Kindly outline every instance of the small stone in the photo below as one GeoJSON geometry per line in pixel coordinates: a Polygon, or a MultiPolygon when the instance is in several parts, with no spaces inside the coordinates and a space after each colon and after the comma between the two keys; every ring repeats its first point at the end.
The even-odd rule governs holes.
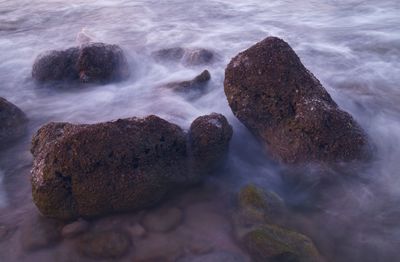
{"type": "Polygon", "coordinates": [[[181,209],[175,208],[163,208],[147,213],[144,217],[142,223],[149,231],[158,232],[166,232],[170,231],[174,229],[182,222],[183,218],[183,213],[181,209]]]}
{"type": "Polygon", "coordinates": [[[68,224],[64,226],[61,232],[62,237],[65,238],[71,238],[76,236],[84,232],[89,228],[89,223],[82,219],[80,219],[72,223],[68,224]]]}
{"type": "Polygon", "coordinates": [[[6,225],[0,224],[0,242],[5,240],[9,238],[15,233],[16,229],[15,227],[11,227],[6,225]]]}
{"type": "Polygon", "coordinates": [[[132,244],[131,239],[128,233],[118,230],[106,230],[108,231],[92,232],[88,233],[80,237],[79,241],[77,243],[76,248],[78,249],[79,253],[86,257],[97,259],[116,259],[121,258],[126,255],[132,244]]]}
{"type": "Polygon", "coordinates": [[[31,221],[21,229],[21,240],[23,249],[27,251],[33,251],[49,247],[57,243],[60,239],[60,223],[57,221],[40,217],[38,217],[31,221]]]}
{"type": "Polygon", "coordinates": [[[165,87],[171,89],[176,92],[180,92],[199,91],[204,91],[204,89],[211,78],[211,76],[208,70],[204,70],[203,72],[191,80],[179,82],[174,82],[166,84],[165,87]]]}
{"type": "Polygon", "coordinates": [[[0,96],[0,149],[9,143],[22,136],[26,131],[27,122],[27,118],[23,111],[22,111],[16,106],[0,96]]]}
{"type": "Polygon", "coordinates": [[[199,256],[194,256],[186,257],[182,259],[179,259],[178,262],[243,262],[247,261],[242,255],[223,251],[217,251],[215,252],[199,256]]]}
{"type": "Polygon", "coordinates": [[[128,228],[129,231],[133,237],[142,238],[146,236],[146,229],[144,227],[139,224],[136,224],[128,228]]]}
{"type": "Polygon", "coordinates": [[[215,57],[214,52],[203,48],[189,48],[175,47],[173,48],[162,49],[152,53],[152,55],[156,60],[170,62],[180,62],[185,65],[190,66],[197,66],[212,63],[215,57]]]}
{"type": "Polygon", "coordinates": [[[265,224],[250,231],[239,240],[243,246],[249,253],[253,261],[257,262],[270,261],[288,261],[311,262],[318,262],[323,261],[318,251],[311,240],[306,236],[296,232],[292,231],[273,225],[269,225],[265,224]]]}

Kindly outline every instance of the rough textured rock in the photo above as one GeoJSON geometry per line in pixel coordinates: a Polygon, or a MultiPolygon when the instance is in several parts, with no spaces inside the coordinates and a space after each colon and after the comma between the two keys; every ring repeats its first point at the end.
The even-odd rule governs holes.
{"type": "Polygon", "coordinates": [[[167,61],[180,62],[186,65],[191,66],[196,66],[201,65],[208,64],[212,63],[215,57],[214,53],[212,51],[202,48],[187,48],[175,47],[173,48],[162,49],[157,51],[152,54],[157,60],[163,61],[167,61]]]}
{"type": "Polygon", "coordinates": [[[65,123],[50,123],[42,127],[33,138],[31,151],[34,157],[34,165],[32,171],[32,188],[33,200],[43,215],[61,219],[72,219],[80,216],[90,217],[117,212],[141,209],[153,205],[162,199],[166,193],[175,188],[198,183],[207,173],[211,167],[215,167],[226,151],[232,134],[232,128],[221,114],[199,117],[192,126],[188,135],[179,127],[153,115],[142,119],[132,118],[90,125],[76,125],[65,123]],[[209,119],[217,120],[201,126],[202,119],[209,119]]]}
{"type": "Polygon", "coordinates": [[[233,130],[227,120],[222,114],[213,113],[208,115],[202,116],[194,120],[190,127],[189,140],[192,157],[190,167],[193,173],[201,174],[210,172],[217,167],[220,162],[225,158],[230,140],[233,134],[233,130]]]}
{"type": "Polygon", "coordinates": [[[178,208],[161,208],[148,213],[144,217],[142,222],[146,229],[153,232],[167,232],[177,227],[182,222],[183,218],[183,211],[178,208]]]}
{"type": "Polygon", "coordinates": [[[46,52],[38,56],[35,61],[32,70],[32,77],[39,82],[65,81],[70,82],[93,83],[105,83],[124,80],[129,77],[129,67],[123,51],[118,45],[110,45],[102,43],[90,43],[79,48],[75,47],[60,51],[55,50],[46,52]]]}
{"type": "Polygon", "coordinates": [[[8,143],[13,141],[18,138],[22,136],[26,131],[27,119],[24,113],[16,106],[0,96],[0,148],[1,148],[8,143]]]}
{"type": "Polygon", "coordinates": [[[225,73],[224,89],[230,106],[233,112],[243,124],[249,128],[257,137],[263,141],[271,154],[277,159],[285,163],[294,164],[300,164],[308,162],[338,162],[365,159],[369,154],[367,137],[363,130],[348,113],[341,110],[313,74],[305,68],[296,54],[287,43],[277,37],[268,37],[233,58],[227,67],[225,73]]]}
{"type": "Polygon", "coordinates": [[[200,91],[203,91],[207,84],[211,78],[211,76],[208,70],[204,70],[204,71],[193,79],[188,81],[177,82],[169,83],[164,87],[166,87],[173,90],[177,92],[200,91]]]}
{"type": "Polygon", "coordinates": [[[270,261],[285,261],[312,262],[323,261],[318,251],[311,240],[307,237],[299,233],[295,232],[273,225],[264,225],[248,232],[240,241],[243,246],[249,253],[253,261],[257,262],[270,261]]]}
{"type": "Polygon", "coordinates": [[[106,230],[108,231],[93,232],[86,234],[81,237],[77,243],[76,247],[80,253],[84,256],[95,259],[117,259],[122,257],[127,254],[132,245],[132,242],[129,234],[120,230],[106,230]]]}

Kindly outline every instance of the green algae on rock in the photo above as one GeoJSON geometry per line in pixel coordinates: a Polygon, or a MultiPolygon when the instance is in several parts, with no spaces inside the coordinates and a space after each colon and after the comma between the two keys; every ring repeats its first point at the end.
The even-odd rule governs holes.
{"type": "Polygon", "coordinates": [[[323,260],[313,242],[307,237],[299,233],[282,228],[278,226],[265,224],[254,229],[245,234],[240,241],[242,245],[249,253],[254,262],[275,261],[285,261],[308,262],[319,262],[323,260]]]}

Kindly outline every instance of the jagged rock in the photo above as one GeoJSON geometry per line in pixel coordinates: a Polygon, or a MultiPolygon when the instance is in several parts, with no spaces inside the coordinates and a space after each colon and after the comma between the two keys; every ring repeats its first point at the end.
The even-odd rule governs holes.
{"type": "Polygon", "coordinates": [[[37,81],[42,83],[46,82],[61,81],[87,83],[106,83],[125,80],[130,76],[129,67],[123,51],[118,45],[110,45],[102,43],[90,43],[79,48],[75,47],[60,51],[54,50],[45,52],[37,57],[32,68],[32,77],[37,81]]]}
{"type": "Polygon", "coordinates": [[[292,231],[273,225],[267,225],[267,224],[251,230],[240,239],[240,242],[250,255],[253,261],[257,262],[272,261],[318,262],[323,261],[318,251],[311,240],[307,237],[299,233],[292,231]]]}
{"type": "Polygon", "coordinates": [[[175,47],[173,48],[162,49],[157,51],[152,54],[157,60],[163,61],[167,61],[180,62],[186,65],[191,66],[196,66],[201,65],[208,64],[212,63],[215,57],[214,53],[212,51],[202,48],[189,48],[175,47]]]}
{"type": "Polygon", "coordinates": [[[75,125],[67,123],[50,123],[42,127],[33,138],[31,151],[34,157],[34,163],[32,171],[32,192],[34,202],[44,216],[62,219],[71,219],[79,217],[92,217],[117,212],[136,210],[151,206],[158,202],[172,189],[197,183],[222,159],[227,150],[232,133],[232,129],[223,115],[213,114],[196,119],[189,132],[190,137],[179,127],[153,115],[142,119],[136,118],[120,119],[116,121],[89,125],[75,125]],[[205,124],[199,124],[205,119],[211,119],[205,124]]]}
{"type": "Polygon", "coordinates": [[[25,133],[27,125],[27,118],[25,114],[16,106],[0,96],[0,148],[20,137],[25,133]]]}
{"type": "Polygon", "coordinates": [[[305,68],[296,54],[287,43],[277,37],[269,37],[235,56],[226,68],[225,74],[224,89],[230,106],[233,112],[244,125],[263,142],[273,157],[285,163],[292,164],[301,164],[310,162],[327,163],[366,159],[370,155],[369,144],[366,134],[353,118],[346,112],[341,110],[313,74],[305,68]]]}
{"type": "Polygon", "coordinates": [[[204,70],[203,72],[191,80],[187,81],[169,83],[164,86],[166,87],[173,90],[177,92],[200,91],[203,91],[207,84],[211,78],[211,76],[208,70],[204,70]]]}
{"type": "Polygon", "coordinates": [[[126,232],[119,230],[107,230],[105,231],[93,232],[83,235],[79,240],[76,245],[77,250],[84,256],[95,259],[117,259],[122,257],[127,254],[132,245],[131,237],[126,232]]]}

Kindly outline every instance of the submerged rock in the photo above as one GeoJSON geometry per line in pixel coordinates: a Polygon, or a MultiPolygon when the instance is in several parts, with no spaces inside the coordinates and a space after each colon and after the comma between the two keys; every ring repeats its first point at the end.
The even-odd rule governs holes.
{"type": "Polygon", "coordinates": [[[136,118],[120,119],[116,121],[89,125],[75,125],[67,123],[50,123],[42,127],[33,138],[31,151],[34,157],[34,165],[32,171],[32,193],[35,204],[45,216],[62,219],[70,219],[80,217],[90,217],[119,212],[141,209],[155,204],[174,188],[181,187],[199,182],[211,168],[216,166],[226,152],[232,135],[232,129],[223,115],[214,114],[198,118],[194,123],[202,122],[202,118],[219,119],[206,125],[192,127],[189,132],[190,140],[181,128],[154,115],[142,119],[136,118]]]}
{"type": "Polygon", "coordinates": [[[311,240],[307,237],[299,233],[295,232],[273,225],[269,225],[265,224],[254,229],[245,234],[240,241],[242,245],[249,253],[253,261],[257,262],[270,261],[281,261],[316,262],[323,261],[318,251],[311,240]]]}
{"type": "Polygon", "coordinates": [[[238,205],[233,217],[235,228],[239,236],[241,231],[249,227],[256,225],[273,222],[278,223],[284,220],[286,213],[286,209],[284,201],[275,193],[250,184],[243,187],[239,192],[237,198],[238,205]]]}
{"type": "Polygon", "coordinates": [[[187,81],[169,83],[164,86],[166,87],[173,90],[177,92],[200,91],[203,91],[206,86],[211,78],[211,76],[208,70],[204,70],[203,72],[191,80],[187,81]]]}
{"type": "Polygon", "coordinates": [[[1,148],[8,143],[11,142],[20,137],[25,133],[27,125],[27,118],[23,111],[22,111],[16,106],[0,96],[0,148],[1,148]]]}
{"type": "Polygon", "coordinates": [[[176,228],[182,222],[183,218],[183,211],[178,208],[163,208],[147,213],[144,217],[142,222],[146,229],[153,232],[167,232],[176,228]]]}
{"type": "Polygon", "coordinates": [[[30,221],[22,227],[21,232],[21,243],[24,250],[29,251],[34,251],[52,246],[59,242],[61,240],[61,236],[60,232],[61,228],[61,224],[57,221],[46,219],[41,217],[37,217],[30,221]]]}
{"type": "Polygon", "coordinates": [[[120,230],[106,230],[108,231],[92,232],[88,233],[82,236],[77,243],[76,247],[80,253],[84,256],[95,259],[117,259],[122,257],[127,254],[132,245],[131,239],[128,233],[120,230]]]}
{"type": "Polygon", "coordinates": [[[37,81],[42,83],[47,82],[60,81],[90,83],[106,83],[125,80],[129,77],[129,67],[123,51],[118,45],[110,45],[102,43],[90,43],[79,48],[75,47],[59,51],[55,50],[46,52],[38,56],[35,61],[32,70],[32,77],[37,81]]]}
{"type": "Polygon", "coordinates": [[[61,234],[63,238],[71,238],[83,233],[88,230],[89,226],[89,223],[82,219],[80,219],[72,223],[65,225],[62,229],[61,234]]]}
{"type": "Polygon", "coordinates": [[[226,68],[224,86],[226,96],[233,112],[243,124],[251,130],[259,139],[263,141],[273,157],[285,163],[292,164],[300,164],[310,162],[338,162],[364,159],[369,156],[369,145],[366,134],[353,118],[346,112],[341,110],[314,75],[307,70],[291,47],[284,41],[275,37],[269,37],[235,56],[226,68]]]}
{"type": "Polygon", "coordinates": [[[175,47],[173,48],[162,49],[157,51],[152,54],[157,60],[163,61],[167,61],[180,62],[186,65],[191,66],[196,66],[201,65],[208,64],[212,63],[215,57],[214,53],[212,51],[202,48],[189,48],[175,47]]]}
{"type": "Polygon", "coordinates": [[[247,261],[242,255],[223,251],[217,251],[207,254],[206,254],[199,256],[192,256],[183,258],[178,260],[178,262],[243,262],[247,261]]]}

